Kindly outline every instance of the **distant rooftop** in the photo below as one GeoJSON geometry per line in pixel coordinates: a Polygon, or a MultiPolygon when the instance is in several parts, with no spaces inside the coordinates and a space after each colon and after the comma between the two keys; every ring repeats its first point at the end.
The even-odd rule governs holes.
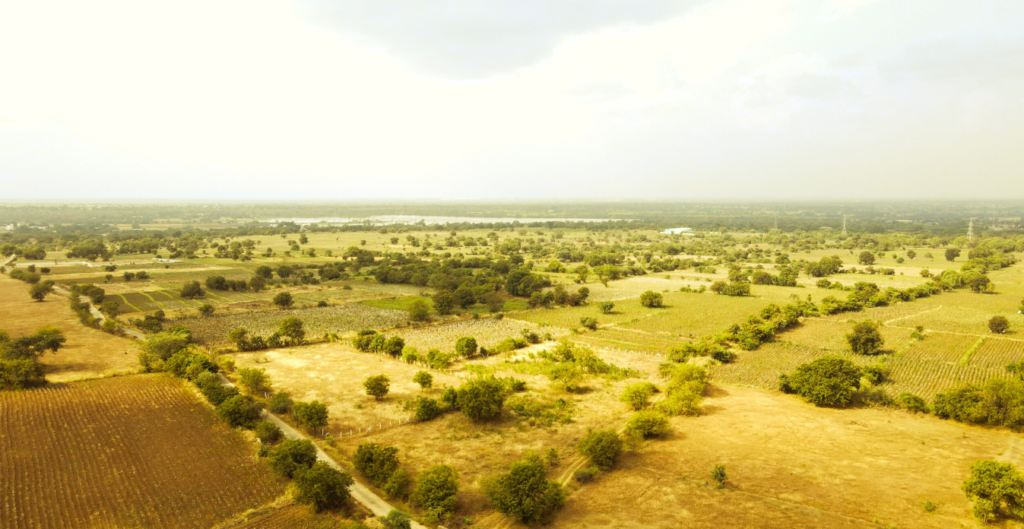
{"type": "Polygon", "coordinates": [[[683,227],[679,228],[671,228],[667,229],[662,232],[664,234],[693,234],[693,228],[683,227]]]}

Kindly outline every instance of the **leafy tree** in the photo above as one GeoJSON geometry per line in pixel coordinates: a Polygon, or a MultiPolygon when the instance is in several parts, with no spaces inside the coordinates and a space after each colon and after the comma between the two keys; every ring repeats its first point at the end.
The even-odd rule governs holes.
{"type": "Polygon", "coordinates": [[[255,271],[255,276],[260,277],[264,279],[273,279],[273,270],[270,266],[262,265],[257,267],[255,271]]]}
{"type": "Polygon", "coordinates": [[[843,406],[850,402],[854,392],[858,386],[862,373],[858,367],[848,360],[835,356],[824,356],[816,360],[799,366],[794,374],[780,376],[780,388],[787,393],[796,393],[815,405],[832,407],[843,406]]]}
{"type": "Polygon", "coordinates": [[[268,454],[268,462],[272,469],[278,474],[285,477],[292,477],[297,470],[311,467],[317,461],[317,451],[312,442],[306,439],[287,440],[270,450],[268,454]]]}
{"type": "Polygon", "coordinates": [[[369,377],[364,381],[364,385],[367,395],[372,396],[376,399],[379,400],[385,397],[389,391],[390,381],[388,376],[383,374],[369,377]]]}
{"type": "Polygon", "coordinates": [[[884,344],[884,340],[879,330],[878,324],[871,320],[865,320],[854,324],[852,332],[846,335],[847,340],[854,353],[865,355],[874,355],[879,353],[884,344]]]}
{"type": "Polygon", "coordinates": [[[273,445],[283,438],[282,430],[272,421],[261,421],[254,427],[254,432],[261,443],[268,445],[273,445]]]}
{"type": "Polygon", "coordinates": [[[467,358],[471,357],[477,353],[478,349],[478,345],[474,337],[461,337],[456,341],[455,350],[458,355],[467,358]]]}
{"type": "Polygon", "coordinates": [[[441,315],[447,315],[452,312],[454,305],[454,300],[451,292],[445,291],[440,291],[433,296],[433,304],[436,312],[441,315]]]}
{"type": "Polygon", "coordinates": [[[640,301],[641,305],[648,308],[658,308],[663,307],[663,298],[662,294],[649,290],[640,295],[640,301]]]}
{"type": "Polygon", "coordinates": [[[284,391],[279,391],[272,395],[269,401],[269,411],[276,414],[290,413],[294,405],[294,402],[289,393],[284,391]]]}
{"type": "Polygon", "coordinates": [[[405,346],[404,339],[398,336],[393,336],[385,340],[381,351],[390,356],[395,357],[400,357],[405,346]]]}
{"type": "Polygon", "coordinates": [[[261,417],[262,406],[251,397],[240,395],[236,395],[227,399],[215,408],[219,417],[232,427],[236,427],[253,428],[259,421],[261,417]]]}
{"type": "Polygon", "coordinates": [[[446,465],[435,465],[419,473],[416,478],[416,484],[411,497],[413,503],[427,511],[428,520],[436,521],[442,519],[454,510],[456,503],[456,497],[458,490],[458,476],[456,471],[453,467],[446,465]]]}
{"type": "Polygon", "coordinates": [[[513,464],[509,472],[485,484],[485,493],[497,511],[528,524],[548,520],[558,508],[564,504],[565,494],[560,484],[545,478],[545,466],[539,457],[523,459],[513,464]]]}
{"type": "Polygon", "coordinates": [[[615,306],[614,302],[606,301],[605,302],[601,302],[597,305],[599,309],[602,314],[611,314],[615,306]]]}
{"type": "Polygon", "coordinates": [[[931,411],[924,399],[916,395],[910,393],[904,392],[897,397],[897,401],[901,407],[909,411],[915,412],[928,413],[931,411]]]}
{"type": "Polygon", "coordinates": [[[973,514],[983,523],[997,519],[1002,508],[1017,518],[1024,518],[1024,479],[1016,467],[1009,463],[1003,463],[991,460],[981,460],[974,463],[971,467],[971,475],[962,485],[962,489],[968,498],[974,502],[973,514]]]}
{"type": "Polygon", "coordinates": [[[198,281],[192,281],[185,283],[180,293],[180,298],[193,299],[200,297],[204,297],[205,293],[198,281]]]}
{"type": "Polygon", "coordinates": [[[408,498],[410,488],[412,479],[408,472],[401,468],[397,468],[391,475],[381,488],[388,498],[395,498],[404,500],[408,498]]]}
{"type": "Polygon", "coordinates": [[[960,256],[960,250],[951,248],[945,250],[945,259],[951,262],[955,260],[956,258],[960,256]]]}
{"type": "Polygon", "coordinates": [[[590,317],[581,317],[580,322],[581,326],[588,329],[593,330],[597,330],[598,324],[597,319],[590,317]]]}
{"type": "Polygon", "coordinates": [[[627,424],[625,431],[626,436],[636,439],[647,439],[661,436],[667,433],[669,428],[668,419],[663,413],[652,410],[640,411],[633,415],[627,424]]]}
{"type": "Polygon", "coordinates": [[[620,397],[620,401],[628,404],[634,410],[640,410],[646,407],[651,396],[657,392],[657,387],[653,384],[649,382],[637,382],[626,387],[623,393],[620,397]]]}
{"type": "Polygon", "coordinates": [[[270,379],[264,368],[243,368],[238,371],[239,380],[239,384],[245,389],[247,393],[254,395],[260,395],[270,390],[270,379]]]}
{"type": "Polygon", "coordinates": [[[207,303],[200,306],[198,310],[201,316],[206,317],[212,316],[215,312],[215,308],[211,305],[207,303]]]}
{"type": "Polygon", "coordinates": [[[364,443],[359,446],[354,454],[353,461],[355,468],[369,479],[375,485],[379,487],[383,486],[395,471],[401,467],[397,457],[398,449],[394,447],[386,446],[375,443],[364,443]]]}
{"type": "Polygon", "coordinates": [[[422,390],[428,389],[432,387],[433,377],[429,372],[423,371],[418,371],[413,378],[413,382],[419,384],[422,390]]]}
{"type": "Polygon", "coordinates": [[[461,411],[474,422],[480,422],[492,419],[500,415],[505,397],[504,385],[493,376],[472,379],[464,383],[457,391],[456,400],[461,411]]]}
{"type": "Polygon", "coordinates": [[[306,334],[303,321],[297,317],[288,317],[281,321],[278,332],[281,335],[289,338],[292,343],[302,344],[306,334]]]}
{"type": "Polygon", "coordinates": [[[591,459],[593,463],[603,470],[610,470],[614,465],[623,448],[623,444],[622,440],[617,433],[611,430],[605,431],[590,431],[577,445],[578,451],[583,455],[591,459]]]}
{"type": "Polygon", "coordinates": [[[266,280],[262,276],[256,275],[251,278],[248,284],[249,289],[253,290],[253,291],[258,293],[266,288],[266,280]]]}
{"type": "Polygon", "coordinates": [[[143,346],[144,351],[157,357],[162,360],[166,360],[179,351],[188,346],[191,342],[191,333],[176,328],[172,328],[167,331],[148,336],[146,342],[143,346]]]}
{"type": "Polygon", "coordinates": [[[53,292],[53,283],[50,281],[42,281],[44,282],[37,283],[31,286],[29,292],[32,299],[38,302],[42,302],[46,297],[48,295],[53,292]]]}
{"type": "Polygon", "coordinates": [[[990,279],[986,275],[980,274],[973,274],[966,281],[967,286],[974,292],[977,293],[985,292],[990,290],[992,284],[990,279]]]}
{"type": "Polygon", "coordinates": [[[862,251],[859,255],[858,262],[863,265],[873,265],[875,261],[875,256],[872,252],[868,251],[862,251]]]}
{"type": "Polygon", "coordinates": [[[409,305],[408,312],[410,320],[420,322],[427,321],[429,318],[429,307],[425,301],[421,299],[416,299],[409,305]]]}
{"type": "Polygon", "coordinates": [[[281,292],[275,295],[272,301],[274,305],[282,309],[286,309],[292,306],[294,302],[291,294],[287,292],[281,292]]]}
{"type": "Polygon", "coordinates": [[[414,417],[417,422],[425,422],[433,419],[441,415],[442,411],[440,406],[436,400],[428,398],[419,398],[416,403],[416,407],[414,417]]]}
{"type": "Polygon", "coordinates": [[[1002,334],[1006,333],[1009,329],[1009,323],[1008,319],[1003,316],[998,315],[994,316],[989,320],[988,325],[991,332],[997,334],[1002,334]]]}
{"type": "Polygon", "coordinates": [[[406,513],[393,509],[385,516],[377,518],[383,528],[384,529],[411,529],[411,518],[406,513]]]}
{"type": "Polygon", "coordinates": [[[326,463],[318,461],[308,468],[299,468],[294,474],[295,484],[297,492],[295,499],[298,503],[311,505],[316,512],[342,507],[348,504],[350,497],[349,487],[354,483],[353,478],[348,474],[335,469],[326,463]]]}
{"type": "Polygon", "coordinates": [[[316,400],[307,403],[301,402],[294,404],[293,411],[296,418],[299,422],[309,430],[313,431],[326,427],[328,420],[328,409],[324,404],[316,400]]]}

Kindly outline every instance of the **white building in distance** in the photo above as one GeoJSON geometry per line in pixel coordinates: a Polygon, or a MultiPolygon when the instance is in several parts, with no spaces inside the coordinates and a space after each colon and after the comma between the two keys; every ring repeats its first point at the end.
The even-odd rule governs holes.
{"type": "Polygon", "coordinates": [[[667,234],[674,234],[693,235],[693,228],[683,227],[681,228],[669,228],[660,233],[667,234]]]}

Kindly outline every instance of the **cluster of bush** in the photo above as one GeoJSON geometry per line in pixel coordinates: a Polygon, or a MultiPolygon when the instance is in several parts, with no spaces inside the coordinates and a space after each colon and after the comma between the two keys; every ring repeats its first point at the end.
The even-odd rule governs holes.
{"type": "Polygon", "coordinates": [[[759,315],[749,317],[747,321],[742,324],[734,324],[716,338],[721,342],[730,342],[735,343],[744,350],[755,350],[763,344],[772,341],[776,334],[793,327],[799,323],[799,318],[817,314],[817,308],[810,300],[788,304],[782,307],[775,304],[771,304],[760,311],[759,315]]]}
{"type": "Polygon", "coordinates": [[[41,273],[35,271],[35,266],[30,266],[24,270],[16,267],[11,269],[10,273],[8,274],[12,279],[16,279],[32,285],[39,283],[42,279],[41,273]]]}
{"type": "Polygon", "coordinates": [[[709,357],[721,363],[731,363],[736,356],[723,344],[707,340],[703,340],[695,343],[687,343],[670,349],[666,356],[670,360],[679,363],[684,363],[693,357],[709,357]]]}
{"type": "Polygon", "coordinates": [[[484,493],[498,512],[527,524],[549,522],[557,510],[564,504],[566,493],[559,482],[548,480],[546,476],[548,467],[538,454],[527,454],[523,459],[512,464],[509,472],[486,479],[483,485],[484,493]]]}
{"type": "Polygon", "coordinates": [[[229,332],[228,338],[236,347],[237,351],[254,351],[280,347],[287,345],[300,345],[304,342],[306,334],[303,321],[296,317],[288,317],[280,322],[279,329],[266,338],[258,335],[250,335],[245,328],[237,328],[229,332]]]}
{"type": "Polygon", "coordinates": [[[660,373],[667,381],[665,392],[667,397],[656,404],[656,409],[669,416],[684,415],[696,416],[700,414],[700,405],[707,382],[707,371],[702,367],[690,364],[675,364],[667,363],[660,366],[660,373]]]}
{"type": "Polygon", "coordinates": [[[856,403],[871,403],[887,406],[898,406],[913,412],[930,412],[929,408],[923,399],[910,393],[902,393],[895,399],[876,385],[888,380],[890,369],[883,364],[875,364],[859,367],[849,360],[836,356],[829,355],[798,366],[794,373],[779,375],[779,389],[786,393],[797,394],[816,406],[829,407],[841,407],[856,403]]]}
{"type": "Polygon", "coordinates": [[[146,314],[142,319],[131,319],[130,322],[133,326],[147,333],[158,333],[163,331],[163,324],[166,320],[166,316],[163,310],[156,310],[152,315],[146,314]]]}
{"type": "Polygon", "coordinates": [[[1024,431],[1024,381],[1019,376],[1020,370],[1014,369],[1018,376],[1006,378],[992,379],[980,385],[971,384],[959,387],[936,395],[933,404],[935,416],[969,423],[1008,427],[1017,431],[1024,431]]]}
{"type": "Polygon", "coordinates": [[[538,291],[533,292],[530,296],[528,302],[529,307],[534,308],[542,307],[549,308],[554,305],[574,307],[586,304],[590,294],[589,287],[581,287],[574,293],[570,293],[561,285],[557,285],[553,290],[544,292],[538,291]]]}
{"type": "Polygon", "coordinates": [[[625,369],[606,362],[597,356],[594,351],[584,346],[563,340],[550,351],[541,351],[535,356],[539,362],[539,370],[545,374],[555,385],[568,392],[573,393],[583,391],[583,383],[587,376],[601,376],[614,380],[637,376],[637,372],[630,369],[625,369]]]}
{"type": "Polygon", "coordinates": [[[458,489],[458,475],[453,467],[445,465],[435,465],[417,474],[415,479],[400,465],[397,448],[373,443],[365,443],[358,447],[353,458],[354,467],[375,486],[381,489],[387,497],[402,500],[409,500],[415,505],[425,510],[425,519],[431,523],[445,522],[455,509],[458,489]]]}
{"type": "Polygon", "coordinates": [[[58,328],[51,326],[46,326],[37,330],[35,334],[14,338],[10,337],[7,332],[0,330],[0,389],[22,389],[39,386],[46,383],[42,367],[38,362],[38,357],[47,352],[56,352],[67,342],[63,334],[58,328]]]}
{"type": "Polygon", "coordinates": [[[14,255],[21,258],[33,260],[43,260],[46,256],[46,251],[44,247],[40,245],[27,243],[23,244],[4,243],[0,245],[0,256],[7,257],[14,255]]]}
{"type": "Polygon", "coordinates": [[[359,330],[353,342],[354,347],[358,350],[364,352],[380,352],[396,358],[401,357],[405,344],[404,339],[398,336],[388,337],[373,330],[359,330]]]}
{"type": "Polygon", "coordinates": [[[717,294],[732,296],[746,296],[750,295],[751,289],[750,283],[742,281],[734,281],[730,282],[720,281],[715,281],[708,289],[717,294]]]}

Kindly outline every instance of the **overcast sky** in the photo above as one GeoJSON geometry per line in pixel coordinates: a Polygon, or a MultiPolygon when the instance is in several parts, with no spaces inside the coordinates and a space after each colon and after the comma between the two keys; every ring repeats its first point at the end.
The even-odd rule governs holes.
{"type": "Polygon", "coordinates": [[[37,199],[435,199],[606,198],[707,199],[1024,198],[1024,0],[665,0],[607,2],[598,0],[316,0],[296,1],[0,0],[0,202],[37,199]]]}

